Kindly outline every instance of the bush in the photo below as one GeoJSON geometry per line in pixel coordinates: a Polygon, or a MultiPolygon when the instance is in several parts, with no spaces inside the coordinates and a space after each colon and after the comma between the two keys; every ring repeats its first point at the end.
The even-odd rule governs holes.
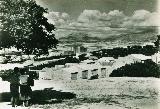
{"type": "Polygon", "coordinates": [[[9,77],[13,71],[12,69],[8,70],[5,70],[1,71],[0,77],[1,77],[3,81],[8,81],[9,79],[9,77]]]}
{"type": "Polygon", "coordinates": [[[155,54],[157,52],[157,48],[151,45],[141,46],[136,45],[134,46],[129,46],[126,48],[119,47],[111,49],[101,49],[103,50],[94,51],[92,52],[93,56],[95,56],[99,58],[104,57],[112,57],[116,58],[120,57],[124,57],[130,54],[141,54],[149,56],[155,54]]]}
{"type": "Polygon", "coordinates": [[[46,67],[48,68],[55,67],[55,65],[65,65],[67,63],[77,63],[81,62],[77,59],[70,56],[66,57],[64,58],[66,59],[61,59],[57,61],[54,61],[49,63],[38,65],[33,67],[32,70],[41,70],[46,67]]]}
{"type": "Polygon", "coordinates": [[[122,67],[112,71],[112,74],[111,72],[110,77],[125,77],[123,76],[132,77],[157,77],[157,79],[160,75],[160,73],[159,68],[157,64],[149,60],[148,60],[143,63],[135,63],[128,65],[128,64],[122,67]]]}
{"type": "Polygon", "coordinates": [[[79,56],[79,60],[82,61],[89,59],[85,56],[88,54],[82,54],[80,55],[79,56]]]}

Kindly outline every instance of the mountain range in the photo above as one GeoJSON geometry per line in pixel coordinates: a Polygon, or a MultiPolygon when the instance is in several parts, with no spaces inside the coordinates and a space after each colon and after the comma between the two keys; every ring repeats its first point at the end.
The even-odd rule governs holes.
{"type": "Polygon", "coordinates": [[[136,41],[145,42],[151,42],[156,40],[157,33],[152,31],[150,31],[148,32],[133,33],[127,34],[126,33],[124,34],[118,35],[108,36],[104,38],[97,37],[93,37],[86,33],[78,32],[77,34],[77,32],[69,34],[68,36],[59,38],[59,41],[62,42],[93,42],[104,41],[108,42],[112,41],[113,42],[119,40],[117,41],[132,42],[136,41]]]}

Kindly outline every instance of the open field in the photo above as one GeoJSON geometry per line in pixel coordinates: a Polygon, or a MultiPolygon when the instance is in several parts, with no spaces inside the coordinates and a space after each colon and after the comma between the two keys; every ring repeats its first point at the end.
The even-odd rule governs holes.
{"type": "MultiPolygon", "coordinates": [[[[41,105],[36,103],[30,107],[32,107],[32,108],[53,109],[98,109],[96,108],[105,109],[160,109],[160,87],[159,82],[160,84],[160,79],[154,78],[131,78],[126,77],[122,78],[107,78],[94,80],[90,80],[62,81],[41,80],[41,81],[37,80],[35,81],[35,85],[36,86],[32,87],[34,95],[37,100],[40,99],[42,100],[45,95],[45,98],[50,95],[50,99],[62,99],[59,101],[54,101],[50,104],[41,104],[41,105]],[[72,94],[76,94],[76,98],[71,98],[72,94]],[[47,88],[54,91],[44,91],[47,88]],[[40,91],[43,89],[43,93],[39,93],[35,91],[40,91]],[[65,98],[65,97],[67,93],[68,98],[65,98]],[[53,94],[48,94],[51,93],[53,94]]],[[[9,92],[7,85],[10,85],[5,83],[5,92],[9,92]]],[[[3,82],[1,82],[0,85],[3,85],[3,82]]],[[[3,93],[4,90],[1,90],[1,93],[3,93]]]]}
{"type": "MultiPolygon", "coordinates": [[[[103,109],[160,109],[160,101],[159,97],[160,91],[160,85],[159,87],[160,80],[156,78],[131,78],[126,77],[122,78],[108,78],[96,80],[86,80],[66,81],[57,81],[52,82],[54,83],[55,89],[59,90],[60,89],[65,92],[70,92],[75,93],[77,98],[72,100],[62,102],[61,104],[53,104],[48,106],[48,108],[55,109],[58,107],[60,107],[56,109],[98,109],[96,108],[103,109]]],[[[45,107],[48,105],[44,105],[41,107],[45,107]]]]}

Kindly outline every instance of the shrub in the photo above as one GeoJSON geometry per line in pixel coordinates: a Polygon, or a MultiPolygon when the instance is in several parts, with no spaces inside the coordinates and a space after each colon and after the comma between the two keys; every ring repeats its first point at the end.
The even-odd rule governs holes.
{"type": "Polygon", "coordinates": [[[159,68],[157,64],[149,60],[148,60],[143,63],[135,63],[128,65],[128,64],[115,70],[114,69],[110,75],[110,77],[125,77],[123,76],[132,77],[156,77],[158,78],[160,74],[159,68]]]}
{"type": "Polygon", "coordinates": [[[155,54],[157,52],[157,48],[156,47],[151,45],[141,46],[136,45],[134,46],[129,46],[126,48],[119,47],[111,49],[104,49],[96,51],[90,52],[94,55],[93,56],[99,57],[97,58],[104,57],[112,57],[116,58],[120,57],[124,57],[130,54],[141,54],[149,56],[155,54]]]}

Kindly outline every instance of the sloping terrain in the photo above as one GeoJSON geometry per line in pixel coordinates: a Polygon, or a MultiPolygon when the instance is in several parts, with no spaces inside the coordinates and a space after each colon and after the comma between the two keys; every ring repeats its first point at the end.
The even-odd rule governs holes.
{"type": "Polygon", "coordinates": [[[69,35],[65,37],[59,38],[60,41],[71,42],[87,42],[100,41],[101,39],[97,37],[92,37],[90,36],[86,33],[71,33],[73,34],[69,34],[69,35]]]}
{"type": "MultiPolygon", "coordinates": [[[[160,80],[156,78],[133,78],[123,77],[121,78],[108,78],[93,80],[78,80],[74,81],[74,80],[70,81],[48,81],[50,85],[51,83],[52,82],[54,86],[58,86],[53,89],[61,90],[60,89],[64,92],[70,92],[76,94],[77,99],[69,100],[70,101],[65,101],[60,104],[44,105],[41,107],[47,107],[47,106],[51,109],[59,108],[60,109],[98,109],[96,108],[105,109],[159,109],[160,107],[160,101],[159,97],[160,93],[160,88],[159,86],[160,80]]],[[[47,80],[42,83],[47,83],[47,80]]]]}
{"type": "Polygon", "coordinates": [[[72,42],[76,41],[77,42],[89,42],[104,41],[110,41],[108,42],[112,41],[113,42],[119,40],[117,41],[136,42],[134,41],[139,42],[151,42],[156,40],[156,35],[158,34],[154,31],[148,31],[146,32],[129,33],[126,33],[118,35],[107,35],[106,33],[106,37],[93,37],[89,35],[86,33],[75,33],[69,34],[69,35],[65,37],[62,37],[58,40],[62,41],[67,42],[72,42]]]}
{"type": "MultiPolygon", "coordinates": [[[[41,80],[37,80],[35,81],[35,85],[36,86],[32,87],[33,91],[40,90],[42,90],[46,88],[53,88],[53,90],[60,91],[61,93],[65,92],[69,92],[75,94],[76,94],[76,99],[66,100],[68,101],[64,100],[59,104],[59,103],[48,104],[42,105],[40,104],[30,106],[34,108],[39,108],[46,109],[44,108],[51,109],[98,109],[96,108],[105,109],[155,109],[159,109],[160,107],[160,101],[159,97],[160,93],[160,89],[159,82],[160,84],[160,79],[154,78],[133,78],[123,77],[121,78],[108,78],[93,80],[75,80],[61,81],[41,80]]],[[[8,88],[5,87],[5,90],[0,90],[2,91],[0,92],[9,90],[9,84],[8,84],[1,82],[1,85],[8,85],[8,88]]],[[[40,99],[40,95],[36,97],[38,98],[36,99],[40,99]]],[[[61,96],[66,96],[62,94],[61,94],[61,96]]]]}

